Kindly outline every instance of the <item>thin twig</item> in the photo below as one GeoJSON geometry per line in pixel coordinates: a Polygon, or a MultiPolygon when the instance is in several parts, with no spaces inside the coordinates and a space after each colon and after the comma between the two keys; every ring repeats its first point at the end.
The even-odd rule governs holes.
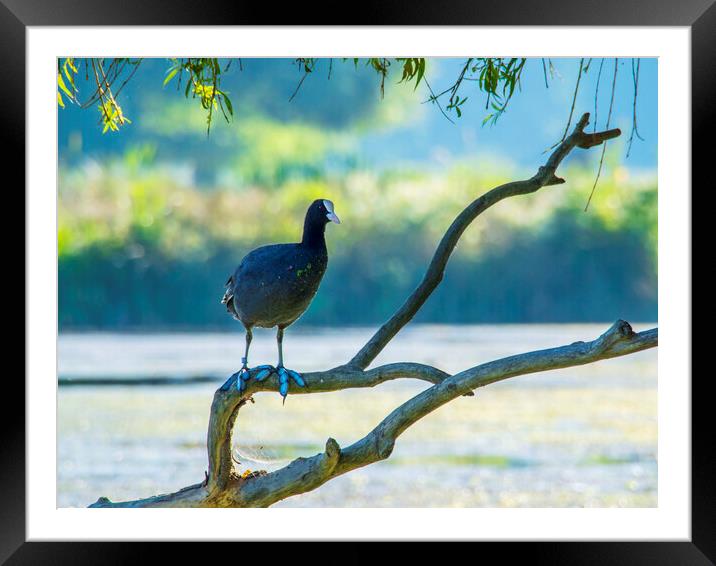
{"type": "Polygon", "coordinates": [[[95,59],[92,59],[92,67],[96,82],[97,86],[97,91],[99,98],[100,103],[100,107],[105,117],[106,122],[110,120],[109,114],[106,111],[103,95],[104,88],[97,71],[96,65],[98,65],[99,61],[95,62],[95,59]]]}
{"type": "Polygon", "coordinates": [[[596,131],[598,119],[598,95],[601,76],[604,62],[604,57],[601,60],[597,78],[595,93],[594,102],[594,131],[596,131]]]}
{"type": "MultiPolygon", "coordinates": [[[[584,213],[587,211],[598,182],[602,170],[607,144],[606,140],[603,145],[597,174],[587,202],[584,209],[584,213]]],[[[608,129],[612,113],[615,91],[616,80],[617,76],[618,64],[619,59],[616,57],[613,77],[611,97],[607,121],[606,122],[606,127],[608,129]]]]}
{"type": "Polygon", "coordinates": [[[629,157],[634,136],[635,134],[639,140],[644,141],[638,131],[637,122],[637,114],[636,110],[638,87],[640,64],[640,60],[638,57],[635,70],[634,60],[632,57],[632,75],[634,87],[633,108],[633,116],[631,133],[629,139],[626,157],[629,157]]]}
{"type": "Polygon", "coordinates": [[[573,98],[571,106],[567,124],[564,132],[562,137],[560,141],[562,141],[566,138],[571,122],[573,115],[582,75],[584,60],[584,58],[581,58],[578,72],[578,76],[573,94],[573,98]]]}
{"type": "Polygon", "coordinates": [[[300,88],[304,81],[308,75],[308,72],[305,72],[298,83],[293,93],[289,98],[289,102],[291,102],[295,97],[299,91],[300,88]]]}
{"type": "Polygon", "coordinates": [[[382,60],[381,79],[380,89],[381,95],[381,99],[384,99],[384,89],[385,81],[387,73],[387,61],[384,57],[382,60]]]}
{"type": "Polygon", "coordinates": [[[454,124],[454,122],[446,113],[443,109],[439,101],[437,96],[435,96],[434,92],[427,79],[427,77],[423,77],[423,81],[424,81],[429,91],[431,96],[428,100],[423,102],[431,102],[437,105],[441,113],[450,123],[454,124]]]}
{"type": "Polygon", "coordinates": [[[565,130],[559,142],[555,143],[550,149],[552,149],[564,141],[570,128],[577,97],[579,89],[582,73],[583,68],[584,58],[581,58],[579,67],[578,76],[575,87],[569,115],[565,130]]]}
{"type": "Polygon", "coordinates": [[[297,60],[304,66],[304,73],[297,85],[292,95],[290,96],[289,101],[290,103],[298,93],[303,83],[310,72],[312,72],[312,66],[310,70],[308,65],[304,59],[297,60]]]}
{"type": "Polygon", "coordinates": [[[132,78],[136,72],[140,65],[143,59],[139,59],[137,63],[132,67],[134,67],[130,73],[120,86],[115,92],[114,95],[115,99],[118,97],[124,87],[132,78]]]}

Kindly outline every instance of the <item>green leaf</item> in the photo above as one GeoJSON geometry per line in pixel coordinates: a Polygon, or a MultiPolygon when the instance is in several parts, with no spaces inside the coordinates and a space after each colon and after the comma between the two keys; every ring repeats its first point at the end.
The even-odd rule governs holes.
{"type": "Polygon", "coordinates": [[[72,99],[73,97],[72,93],[69,90],[66,86],[64,82],[60,73],[58,73],[57,76],[58,85],[62,91],[66,94],[68,98],[72,99]]]}
{"type": "Polygon", "coordinates": [[[233,116],[233,107],[229,97],[224,94],[223,96],[223,100],[226,105],[228,111],[231,116],[233,116]]]}
{"type": "Polygon", "coordinates": [[[73,77],[69,70],[67,66],[64,66],[63,68],[65,75],[73,89],[73,90],[77,90],[75,88],[74,81],[73,77]]]}
{"type": "Polygon", "coordinates": [[[415,87],[416,90],[420,82],[424,75],[425,69],[425,65],[426,63],[424,58],[420,58],[417,71],[417,75],[415,87]]]}
{"type": "Polygon", "coordinates": [[[60,107],[65,108],[65,105],[62,99],[61,93],[57,92],[57,100],[60,107]]]}
{"type": "Polygon", "coordinates": [[[179,67],[175,67],[171,69],[170,70],[167,75],[163,82],[163,87],[167,85],[174,77],[178,72],[179,71],[179,67]]]}

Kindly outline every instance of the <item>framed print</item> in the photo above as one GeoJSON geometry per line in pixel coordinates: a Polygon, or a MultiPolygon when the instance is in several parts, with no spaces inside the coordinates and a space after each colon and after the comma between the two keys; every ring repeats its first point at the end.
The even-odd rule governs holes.
{"type": "Polygon", "coordinates": [[[691,377],[691,183],[703,178],[704,130],[711,114],[715,9],[707,1],[678,6],[608,3],[593,13],[575,5],[511,5],[488,10],[463,3],[442,10],[365,12],[366,25],[263,25],[259,15],[236,21],[213,5],[199,12],[189,3],[172,6],[170,21],[158,3],[112,11],[82,2],[63,8],[3,0],[7,84],[19,89],[4,106],[9,164],[19,164],[25,139],[26,279],[26,383],[11,398],[25,398],[25,417],[12,415],[6,430],[2,557],[12,563],[131,559],[120,541],[520,541],[506,555],[549,563],[707,564],[714,559],[713,448],[705,421],[708,396],[691,377]]]}

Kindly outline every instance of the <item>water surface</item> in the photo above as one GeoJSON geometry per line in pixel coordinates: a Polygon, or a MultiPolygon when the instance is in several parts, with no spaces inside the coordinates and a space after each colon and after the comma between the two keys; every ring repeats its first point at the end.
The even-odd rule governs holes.
{"type": "MultiPolygon", "coordinates": [[[[475,397],[457,399],[424,418],[400,437],[390,459],[335,479],[315,491],[279,502],[278,506],[367,507],[543,507],[587,506],[652,507],[657,505],[657,350],[653,350],[585,366],[519,377],[481,389],[475,397]]],[[[58,440],[58,506],[85,506],[103,495],[115,500],[133,499],[171,491],[202,480],[206,466],[206,430],[213,391],[238,367],[243,350],[243,334],[235,333],[137,334],[62,334],[59,341],[58,440]],[[147,378],[166,385],[146,385],[147,378]]],[[[402,380],[373,388],[289,397],[283,408],[277,393],[259,393],[240,413],[235,434],[236,454],[242,469],[276,469],[296,457],[317,454],[331,435],[344,447],[364,436],[394,408],[430,385],[423,382],[402,380]]],[[[414,325],[401,332],[375,362],[421,361],[454,372],[503,356],[595,338],[610,324],[592,325],[414,325]]],[[[284,342],[285,363],[300,371],[322,370],[348,361],[375,329],[289,329],[284,342]]],[[[251,347],[251,364],[275,363],[276,351],[273,332],[257,330],[251,347]]],[[[636,331],[656,325],[636,325],[636,331]]]]}

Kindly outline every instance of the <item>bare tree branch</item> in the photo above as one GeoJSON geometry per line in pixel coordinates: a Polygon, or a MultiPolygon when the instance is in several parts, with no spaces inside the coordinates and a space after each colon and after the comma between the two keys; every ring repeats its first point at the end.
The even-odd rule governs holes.
{"type": "Polygon", "coordinates": [[[370,387],[391,379],[414,378],[438,382],[398,407],[367,435],[345,449],[341,449],[333,438],[328,438],[325,451],[310,458],[298,458],[285,467],[272,473],[241,477],[233,471],[230,449],[233,424],[239,409],[258,391],[278,391],[278,384],[273,379],[262,382],[249,381],[247,389],[241,394],[236,387],[223,387],[216,391],[212,405],[209,438],[210,461],[218,465],[204,483],[192,485],[177,492],[133,501],[114,503],[102,497],[90,507],[266,507],[288,497],[313,490],[329,480],[350,471],[388,458],[392,452],[397,438],[410,426],[439,407],[472,390],[516,376],[587,364],[606,359],[626,355],[658,346],[658,328],[635,334],[627,322],[619,320],[595,340],[511,356],[476,366],[450,376],[431,367],[418,364],[390,364],[366,372],[350,370],[340,367],[330,371],[304,374],[307,388],[291,388],[293,394],[340,390],[355,387],[370,387]]]}
{"type": "Polygon", "coordinates": [[[415,315],[441,281],[448,261],[457,243],[465,230],[476,217],[493,205],[508,197],[533,193],[545,186],[564,183],[563,179],[556,177],[556,168],[574,147],[589,148],[620,135],[620,129],[615,129],[590,134],[583,132],[589,120],[589,114],[585,113],[578,122],[572,134],[565,139],[553,152],[544,166],[531,179],[508,183],[497,187],[482,195],[465,208],[452,223],[440,242],[429,265],[423,280],[402,306],[398,310],[375,334],[347,365],[362,369],[369,365],[386,345],[415,315]]]}
{"type": "Polygon", "coordinates": [[[463,232],[480,213],[504,198],[532,193],[545,186],[565,183],[556,174],[557,167],[573,148],[589,148],[621,135],[618,129],[592,133],[584,133],[590,114],[584,114],[571,134],[553,152],[544,166],[531,179],[504,184],[491,190],[474,201],[457,217],[441,240],[422,282],[405,303],[376,333],[348,364],[325,371],[304,374],[305,389],[290,385],[291,394],[304,394],[374,386],[393,379],[406,378],[425,380],[433,385],[398,407],[364,438],[342,450],[331,437],[327,441],[325,451],[310,458],[298,458],[285,467],[271,473],[255,473],[245,477],[237,474],[232,457],[232,434],[239,410],[259,391],[278,391],[279,385],[275,377],[259,382],[250,379],[244,392],[239,392],[234,375],[215,392],[211,408],[207,440],[209,467],[205,481],[185,488],[175,493],[120,503],[101,498],[90,507],[265,507],[288,497],[313,490],[332,478],[389,457],[399,436],[410,426],[439,407],[462,395],[470,395],[473,390],[511,377],[586,364],[613,357],[626,355],[658,346],[658,329],[653,329],[636,334],[628,323],[619,320],[595,340],[512,356],[472,367],[454,375],[424,364],[404,362],[365,369],[403,326],[409,322],[440,282],[450,256],[463,232]]]}

